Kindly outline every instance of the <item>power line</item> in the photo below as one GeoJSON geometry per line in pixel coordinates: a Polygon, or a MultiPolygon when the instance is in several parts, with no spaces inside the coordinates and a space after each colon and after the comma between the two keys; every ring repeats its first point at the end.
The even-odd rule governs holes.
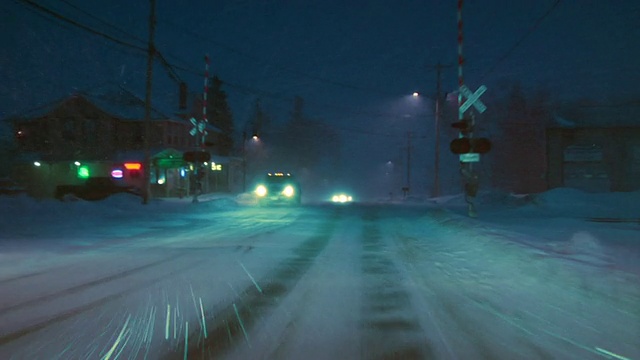
{"type": "Polygon", "coordinates": [[[192,31],[179,25],[167,20],[163,20],[162,22],[167,25],[171,26],[191,36],[198,38],[203,41],[207,42],[228,51],[266,65],[271,66],[279,70],[295,75],[339,87],[362,91],[369,93],[375,92],[381,95],[393,96],[397,95],[374,88],[355,85],[334,80],[318,76],[305,72],[293,69],[266,61],[258,57],[209,38],[205,37],[198,33],[192,31]]]}
{"type": "Polygon", "coordinates": [[[551,7],[540,17],[536,20],[533,26],[509,49],[497,60],[491,68],[480,77],[480,83],[490,74],[504,61],[513,54],[514,51],[531,35],[536,31],[544,20],[556,9],[560,2],[560,0],[555,0],[551,7]]]}
{"type": "MultiPolygon", "coordinates": [[[[70,25],[106,39],[123,46],[146,52],[149,49],[116,38],[87,26],[58,13],[43,6],[37,4],[30,0],[18,0],[30,6],[36,10],[49,15],[70,25]]],[[[264,90],[227,81],[223,81],[224,84],[241,92],[242,92],[287,102],[293,101],[293,96],[284,96],[280,94],[264,90]]],[[[202,71],[193,69],[189,67],[178,66],[169,62],[161,52],[156,49],[155,53],[160,62],[168,71],[171,78],[178,83],[182,81],[176,71],[177,69],[197,75],[202,76],[202,71]]],[[[342,113],[348,113],[355,115],[374,117],[391,117],[396,116],[393,114],[378,113],[355,111],[352,109],[343,107],[339,109],[334,105],[320,104],[326,109],[333,109],[342,113]]],[[[97,17],[91,16],[95,19],[135,39],[139,39],[125,31],[97,17]]],[[[364,88],[353,86],[316,77],[318,80],[329,81],[336,85],[350,87],[365,90],[364,88]]],[[[85,14],[84,10],[74,7],[85,14]]],[[[362,131],[354,130],[354,132],[365,133],[362,131]]],[[[298,72],[297,73],[304,75],[306,73],[298,72]]],[[[171,57],[180,59],[175,56],[171,57]]],[[[181,62],[186,63],[183,59],[181,62]]],[[[374,134],[377,135],[385,135],[383,134],[374,134]]]]}
{"type": "MultiPolygon", "coordinates": [[[[89,27],[53,11],[30,0],[19,0],[42,12],[46,13],[58,19],[91,33],[105,38],[119,44],[147,52],[146,48],[129,43],[89,27]]],[[[367,91],[372,91],[370,89],[326,79],[290,69],[280,66],[266,63],[282,70],[290,72],[301,76],[305,76],[316,80],[329,83],[338,86],[367,91]]],[[[145,41],[116,26],[88,12],[65,0],[60,0],[67,5],[107,26],[120,32],[138,41],[144,42],[145,41]]],[[[263,61],[258,58],[218,42],[213,41],[182,27],[170,22],[165,22],[189,34],[241,55],[259,61],[263,61]]],[[[155,53],[160,62],[167,70],[171,78],[179,84],[182,80],[175,70],[176,66],[171,64],[157,48],[155,53]]],[[[201,75],[201,72],[183,67],[178,68],[196,75],[201,75]]],[[[234,86],[240,87],[238,84],[234,86]]]]}
{"type": "Polygon", "coordinates": [[[110,28],[119,32],[124,35],[129,37],[146,45],[146,40],[131,34],[131,33],[116,26],[110,23],[105,20],[98,17],[70,2],[67,0],[58,0],[86,16],[95,20],[110,28]]]}
{"type": "MultiPolygon", "coordinates": [[[[43,6],[36,4],[30,0],[18,0],[35,8],[35,10],[48,14],[59,20],[63,21],[76,27],[93,34],[107,39],[120,45],[147,52],[147,48],[123,41],[105,33],[94,29],[86,25],[80,23],[43,6]]],[[[85,15],[90,17],[138,41],[144,42],[145,41],[134,35],[106,21],[83,10],[69,2],[64,0],[61,1],[79,11],[85,15]]],[[[154,53],[168,72],[171,78],[178,83],[183,82],[171,65],[157,49],[154,53]]]]}
{"type": "Polygon", "coordinates": [[[91,28],[85,25],[81,24],[74,20],[68,18],[54,11],[47,8],[36,3],[31,0],[18,0],[23,3],[51,16],[57,19],[72,25],[78,28],[82,29],[95,35],[102,37],[118,44],[138,50],[146,52],[147,48],[132,44],[124,41],[104,33],[91,28]]]}

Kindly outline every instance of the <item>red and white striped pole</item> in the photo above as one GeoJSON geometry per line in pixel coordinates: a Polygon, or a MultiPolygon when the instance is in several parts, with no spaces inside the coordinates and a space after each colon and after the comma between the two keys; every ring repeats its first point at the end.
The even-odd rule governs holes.
{"type": "MultiPolygon", "coordinates": [[[[458,98],[458,117],[459,121],[463,121],[464,115],[460,110],[463,100],[462,89],[464,86],[463,67],[464,63],[463,48],[463,22],[462,18],[463,0],[458,0],[457,14],[458,30],[458,83],[459,87],[458,98]]],[[[468,213],[470,217],[477,217],[474,204],[470,198],[468,190],[473,186],[477,186],[477,175],[474,174],[472,162],[461,162],[461,172],[463,176],[465,184],[465,200],[468,205],[468,213]]],[[[472,132],[466,136],[472,137],[473,133],[472,132]]],[[[473,126],[473,116],[471,121],[473,126]]]]}
{"type": "Polygon", "coordinates": [[[205,73],[204,82],[203,105],[203,125],[204,127],[202,131],[202,143],[201,145],[204,150],[205,147],[205,136],[206,125],[208,121],[207,118],[207,98],[208,90],[209,68],[209,56],[205,54],[205,73]]]}
{"type": "MultiPolygon", "coordinates": [[[[462,93],[461,89],[464,84],[463,71],[464,58],[463,55],[463,25],[462,16],[463,0],[458,0],[457,18],[458,28],[458,83],[459,87],[458,98],[458,108],[459,110],[462,104],[462,93]]],[[[459,120],[463,119],[463,114],[459,111],[458,112],[459,116],[459,120]]]]}

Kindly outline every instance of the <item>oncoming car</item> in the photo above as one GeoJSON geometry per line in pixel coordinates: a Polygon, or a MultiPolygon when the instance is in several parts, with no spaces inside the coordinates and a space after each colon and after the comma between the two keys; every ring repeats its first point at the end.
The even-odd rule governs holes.
{"type": "Polygon", "coordinates": [[[258,200],[258,205],[277,204],[301,204],[301,190],[299,184],[291,173],[276,172],[266,174],[262,180],[256,187],[254,192],[258,200]]]}
{"type": "Polygon", "coordinates": [[[332,196],[331,201],[334,203],[341,204],[345,204],[350,203],[353,201],[353,197],[351,195],[344,193],[337,193],[332,196]]]}

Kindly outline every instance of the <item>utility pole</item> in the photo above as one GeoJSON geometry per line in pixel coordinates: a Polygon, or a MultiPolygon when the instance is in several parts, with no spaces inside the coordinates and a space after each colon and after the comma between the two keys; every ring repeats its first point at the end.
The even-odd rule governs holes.
{"type": "Polygon", "coordinates": [[[437,75],[436,88],[435,118],[435,149],[434,172],[434,184],[432,196],[436,197],[440,196],[440,181],[439,176],[440,164],[440,131],[441,109],[441,74],[443,69],[448,68],[454,66],[450,64],[444,65],[439,62],[435,66],[437,75]]]}
{"type": "Polygon", "coordinates": [[[243,185],[242,189],[243,193],[246,192],[246,182],[247,162],[247,153],[246,144],[247,140],[246,129],[242,134],[242,142],[243,140],[242,148],[242,152],[243,158],[242,162],[243,172],[242,170],[243,178],[243,185]]]}
{"type": "Polygon", "coordinates": [[[475,119],[475,111],[482,113],[486,110],[486,106],[479,98],[487,89],[486,85],[481,85],[475,92],[470,89],[464,84],[463,69],[464,60],[463,53],[463,27],[462,16],[463,0],[458,0],[458,86],[459,90],[458,95],[458,122],[452,124],[453,127],[460,130],[459,137],[451,142],[451,151],[459,155],[460,161],[460,171],[463,178],[465,199],[468,205],[468,215],[471,217],[477,217],[474,201],[478,191],[479,181],[479,176],[473,167],[473,162],[479,162],[481,154],[487,153],[491,147],[490,139],[474,137],[475,119]],[[470,116],[465,116],[466,111],[470,111],[470,116]],[[473,106],[474,110],[469,109],[473,106]]]}
{"type": "Polygon", "coordinates": [[[147,66],[146,83],[145,106],[144,133],[144,164],[143,187],[142,191],[143,197],[143,204],[147,205],[150,197],[150,167],[151,163],[150,156],[150,144],[151,128],[150,124],[152,83],[153,63],[155,52],[154,37],[156,17],[155,18],[156,4],[156,0],[150,0],[149,31],[147,66]]]}
{"type": "Polygon", "coordinates": [[[194,167],[194,173],[195,187],[192,200],[192,203],[199,203],[198,195],[202,192],[202,181],[206,173],[203,164],[209,160],[204,160],[209,157],[206,151],[206,137],[207,133],[206,128],[208,123],[207,112],[208,93],[209,67],[209,57],[207,53],[204,58],[205,62],[205,68],[203,92],[203,100],[202,119],[197,123],[196,142],[196,146],[197,150],[195,152],[199,156],[195,156],[194,167]]]}
{"type": "Polygon", "coordinates": [[[407,155],[406,176],[406,185],[403,189],[404,196],[406,197],[410,191],[411,185],[411,134],[412,136],[411,131],[407,131],[407,155]]]}
{"type": "MultiPolygon", "coordinates": [[[[457,12],[458,34],[458,84],[459,88],[458,97],[458,121],[464,121],[464,111],[461,110],[463,103],[463,90],[466,88],[464,83],[463,68],[464,63],[463,48],[464,37],[463,28],[462,9],[463,11],[463,0],[458,0],[457,12]]],[[[477,216],[475,205],[473,201],[477,187],[478,181],[478,176],[474,171],[472,162],[460,162],[460,170],[465,183],[465,200],[468,205],[468,214],[471,218],[477,216]]],[[[471,129],[472,131],[474,124],[474,119],[472,116],[471,123],[471,129]]],[[[468,134],[469,139],[473,137],[473,134],[471,130],[468,134]]]]}

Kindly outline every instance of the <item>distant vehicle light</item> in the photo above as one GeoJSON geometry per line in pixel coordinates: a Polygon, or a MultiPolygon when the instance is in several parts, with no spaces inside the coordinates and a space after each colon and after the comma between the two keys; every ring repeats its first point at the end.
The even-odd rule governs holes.
{"type": "Polygon", "coordinates": [[[257,196],[262,197],[266,196],[267,194],[267,189],[264,185],[260,185],[256,188],[255,192],[257,196]]]}
{"type": "Polygon", "coordinates": [[[332,202],[337,203],[345,203],[352,202],[353,200],[352,196],[342,193],[341,194],[337,194],[332,196],[332,202]]]}
{"type": "Polygon", "coordinates": [[[293,186],[289,185],[287,185],[283,191],[282,193],[287,197],[291,197],[295,194],[295,190],[293,186]]]}

